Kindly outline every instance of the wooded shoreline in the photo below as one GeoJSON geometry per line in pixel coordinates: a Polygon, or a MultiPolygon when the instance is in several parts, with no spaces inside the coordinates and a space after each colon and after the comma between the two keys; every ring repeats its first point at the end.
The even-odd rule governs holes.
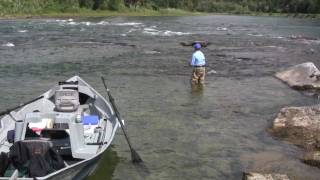
{"type": "Polygon", "coordinates": [[[0,18],[4,19],[11,18],[19,18],[74,17],[94,17],[117,16],[185,16],[221,14],[236,15],[263,16],[283,16],[303,18],[320,18],[320,0],[308,0],[300,1],[294,0],[278,2],[277,0],[191,0],[182,0],[178,1],[174,0],[48,0],[44,1],[34,0],[0,0],[0,18]]]}
{"type": "Polygon", "coordinates": [[[135,12],[130,11],[126,12],[108,11],[88,11],[75,13],[63,12],[52,12],[37,14],[32,14],[22,13],[6,15],[0,15],[0,19],[27,19],[50,18],[83,18],[87,17],[88,18],[111,17],[141,17],[174,16],[200,16],[223,15],[229,15],[246,16],[250,16],[273,17],[280,17],[295,18],[318,19],[320,18],[320,14],[295,14],[273,13],[258,13],[244,14],[222,13],[212,13],[192,12],[177,10],[172,10],[168,11],[164,10],[160,12],[158,11],[151,11],[143,12],[139,11],[135,12]]]}

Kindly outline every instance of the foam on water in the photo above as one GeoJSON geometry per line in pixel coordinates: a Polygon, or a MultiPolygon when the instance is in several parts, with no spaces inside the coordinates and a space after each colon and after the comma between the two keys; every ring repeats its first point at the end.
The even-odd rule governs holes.
{"type": "Polygon", "coordinates": [[[184,35],[189,35],[192,33],[186,32],[176,32],[167,30],[167,31],[164,32],[164,35],[170,36],[175,35],[181,36],[184,35]]]}
{"type": "Polygon", "coordinates": [[[228,31],[228,28],[224,27],[217,27],[216,30],[221,31],[228,31]]]}
{"type": "Polygon", "coordinates": [[[1,46],[8,47],[15,47],[15,45],[13,43],[9,42],[6,43],[1,46]]]}
{"type": "Polygon", "coordinates": [[[248,35],[250,36],[259,37],[263,37],[265,35],[261,34],[253,34],[249,33],[248,35]]]}
{"type": "MultiPolygon", "coordinates": [[[[59,22],[60,22],[64,23],[68,21],[66,20],[58,20],[60,19],[54,21],[59,22]]],[[[49,20],[49,22],[50,22],[50,21],[49,20]]]]}
{"type": "Polygon", "coordinates": [[[160,31],[153,28],[144,28],[144,31],[153,32],[158,32],[160,31]]]}
{"type": "Polygon", "coordinates": [[[77,23],[72,21],[73,22],[69,22],[68,25],[77,25],[77,23]]]}
{"type": "MultiPolygon", "coordinates": [[[[57,22],[62,26],[69,25],[73,25],[73,26],[77,25],[94,26],[132,26],[135,28],[130,29],[128,32],[119,34],[121,36],[126,36],[130,33],[134,32],[135,31],[142,31],[142,33],[151,35],[156,36],[178,36],[189,35],[192,33],[186,32],[177,32],[169,30],[157,30],[156,27],[158,26],[154,25],[153,25],[149,27],[143,28],[145,26],[143,23],[137,22],[120,22],[122,23],[116,22],[100,21],[96,23],[94,22],[87,21],[77,22],[72,19],[68,19],[70,20],[55,20],[55,22],[57,22]]],[[[82,28],[81,31],[84,31],[82,28]]],[[[48,21],[51,22],[53,21],[48,21]]]]}
{"type": "Polygon", "coordinates": [[[146,54],[160,54],[160,52],[159,51],[151,50],[147,50],[143,52],[146,54]]]}
{"type": "Polygon", "coordinates": [[[140,29],[131,28],[130,30],[125,33],[120,34],[120,36],[123,36],[124,37],[131,33],[139,30],[140,29]]]}
{"type": "Polygon", "coordinates": [[[89,22],[82,22],[79,24],[82,24],[88,26],[92,25],[96,25],[96,24],[89,22]]]}
{"type": "Polygon", "coordinates": [[[139,26],[143,25],[143,23],[133,22],[127,22],[123,23],[111,23],[111,25],[120,26],[139,26]]]}
{"type": "Polygon", "coordinates": [[[138,30],[133,28],[131,29],[126,33],[130,33],[136,31],[138,30]]]}
{"type": "Polygon", "coordinates": [[[126,22],[120,23],[116,22],[112,23],[114,22],[102,21],[100,21],[96,23],[96,22],[83,21],[77,22],[72,19],[64,20],[58,19],[53,21],[51,20],[47,20],[46,22],[50,23],[54,22],[58,22],[60,26],[69,25],[79,25],[94,26],[99,25],[103,26],[107,25],[116,26],[133,26],[137,27],[139,26],[143,26],[143,23],[137,22],[126,22]]]}
{"type": "Polygon", "coordinates": [[[143,31],[143,33],[152,35],[157,36],[173,36],[177,35],[178,36],[189,35],[192,33],[186,32],[176,32],[168,30],[163,31],[151,28],[144,28],[143,31]]]}
{"type": "Polygon", "coordinates": [[[101,21],[96,24],[98,25],[109,25],[110,23],[106,21],[101,21]]]}
{"type": "Polygon", "coordinates": [[[278,36],[274,36],[271,38],[278,39],[284,39],[286,37],[278,36]]]}
{"type": "MultiPolygon", "coordinates": [[[[145,24],[140,22],[115,22],[105,21],[103,20],[98,22],[84,21],[77,22],[72,19],[65,20],[63,19],[58,19],[53,21],[51,20],[47,20],[48,24],[53,22],[57,23],[61,26],[71,25],[70,26],[84,25],[89,27],[92,26],[130,26],[134,27],[125,33],[120,33],[119,35],[124,37],[126,36],[130,33],[137,31],[141,31],[142,33],[151,35],[156,36],[177,36],[190,35],[193,33],[187,32],[179,32],[168,30],[156,30],[157,26],[156,25],[152,25],[149,27],[145,27],[145,24]]],[[[85,30],[86,29],[81,28],[80,32],[85,30]]],[[[221,30],[229,30],[227,29],[221,28],[223,29],[221,30]]]]}

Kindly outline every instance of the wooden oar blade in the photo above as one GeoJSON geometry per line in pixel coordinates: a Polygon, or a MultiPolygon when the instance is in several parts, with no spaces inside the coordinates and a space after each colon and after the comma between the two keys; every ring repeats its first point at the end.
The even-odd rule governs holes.
{"type": "Polygon", "coordinates": [[[139,163],[143,162],[143,161],[137,152],[133,149],[132,150],[131,154],[132,162],[135,163],[139,163]]]}

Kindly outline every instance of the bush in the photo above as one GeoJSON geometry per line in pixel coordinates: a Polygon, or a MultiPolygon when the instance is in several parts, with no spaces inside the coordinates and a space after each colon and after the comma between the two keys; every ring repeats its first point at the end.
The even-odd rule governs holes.
{"type": "Polygon", "coordinates": [[[1,0],[0,3],[0,10],[5,14],[17,14],[26,13],[30,14],[35,13],[40,13],[49,11],[68,12],[73,11],[77,11],[79,7],[78,2],[78,0],[1,0]]]}
{"type": "Polygon", "coordinates": [[[118,11],[124,8],[124,5],[122,0],[109,0],[108,4],[108,8],[109,10],[118,11]]]}
{"type": "MultiPolygon", "coordinates": [[[[126,0],[130,5],[129,6],[137,7],[144,9],[150,9],[159,11],[163,8],[172,8],[185,9],[191,11],[213,12],[222,13],[233,13],[240,14],[254,12],[277,13],[320,13],[320,0],[287,0],[283,1],[277,0],[138,0],[132,1],[126,0]]],[[[91,10],[107,10],[120,11],[125,9],[124,0],[0,0],[0,15],[13,14],[34,14],[50,12],[78,12],[80,8],[91,10]]]]}
{"type": "Polygon", "coordinates": [[[208,4],[206,3],[199,3],[197,9],[198,11],[213,12],[222,13],[226,12],[239,13],[248,13],[249,11],[248,5],[243,7],[242,5],[236,3],[226,2],[212,2],[208,4]]]}

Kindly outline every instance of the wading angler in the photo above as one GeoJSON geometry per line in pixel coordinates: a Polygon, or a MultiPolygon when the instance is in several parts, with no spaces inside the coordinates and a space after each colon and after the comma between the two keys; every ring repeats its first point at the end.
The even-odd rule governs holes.
{"type": "Polygon", "coordinates": [[[205,67],[206,63],[204,54],[200,51],[201,47],[201,45],[200,43],[196,43],[194,46],[194,50],[195,50],[192,56],[192,58],[190,64],[193,68],[193,70],[191,78],[191,84],[194,85],[204,85],[205,77],[205,67]]]}

